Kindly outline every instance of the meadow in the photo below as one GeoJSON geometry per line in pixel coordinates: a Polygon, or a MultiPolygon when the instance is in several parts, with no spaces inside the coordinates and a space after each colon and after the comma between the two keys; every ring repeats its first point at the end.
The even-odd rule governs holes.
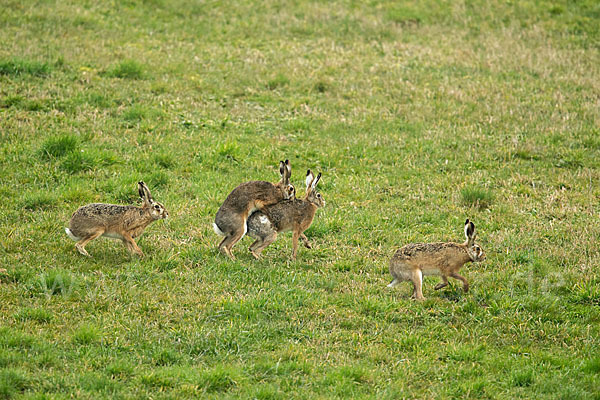
{"type": "Polygon", "coordinates": [[[600,399],[600,183],[600,4],[595,0],[324,1],[241,1],[143,0],[103,1],[3,0],[0,6],[0,267],[7,270],[0,274],[0,399],[205,398],[307,399],[312,398],[471,398],[600,399]],[[278,160],[291,160],[293,182],[302,196],[307,168],[323,174],[319,187],[327,203],[306,233],[314,249],[300,247],[297,261],[291,261],[291,234],[282,235],[256,262],[247,250],[250,237],[234,246],[235,262],[219,253],[212,223],[217,209],[234,186],[249,180],[278,181],[278,160]],[[441,291],[432,290],[439,278],[424,278],[424,302],[413,301],[409,282],[389,290],[388,260],[397,248],[410,242],[463,241],[464,219],[473,219],[488,260],[461,269],[472,289],[466,295],[457,281],[441,291]],[[139,204],[136,184],[143,179],[171,216],[149,226],[138,242],[146,257],[131,256],[120,242],[101,238],[86,246],[92,258],[82,257],[63,231],[73,211],[88,202],[139,204]]]}

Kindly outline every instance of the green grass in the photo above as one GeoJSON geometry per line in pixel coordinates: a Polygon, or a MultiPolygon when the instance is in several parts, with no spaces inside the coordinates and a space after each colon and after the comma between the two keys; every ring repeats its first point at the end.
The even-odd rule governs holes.
{"type": "Polygon", "coordinates": [[[466,187],[461,190],[462,201],[464,205],[469,206],[476,207],[480,209],[485,209],[490,208],[494,200],[494,196],[492,192],[488,190],[482,188],[474,187],[466,187]]]}
{"type": "Polygon", "coordinates": [[[0,331],[0,399],[27,398],[405,398],[594,399],[600,396],[599,186],[600,128],[597,103],[600,78],[600,8],[596,1],[451,2],[434,0],[393,2],[202,2],[183,0],[115,2],[7,2],[0,15],[0,269],[0,331]],[[235,185],[248,180],[278,180],[278,160],[292,160],[292,181],[303,195],[306,169],[324,174],[319,187],[327,203],[306,233],[315,248],[300,248],[297,262],[290,261],[291,234],[283,234],[257,262],[248,254],[249,237],[233,248],[238,261],[229,261],[215,250],[220,239],[211,229],[216,210],[235,185]],[[488,260],[462,269],[471,286],[467,295],[453,279],[448,287],[436,292],[437,277],[425,277],[424,302],[410,300],[410,283],[389,290],[388,260],[397,248],[411,242],[464,240],[464,219],[473,220],[488,260]],[[93,201],[138,205],[137,181],[146,181],[155,199],[166,205],[171,218],[151,224],[137,241],[146,257],[132,257],[118,240],[99,239],[86,246],[93,258],[80,256],[63,230],[74,210],[93,201]]]}
{"type": "Polygon", "coordinates": [[[110,77],[128,79],[144,79],[144,69],[141,64],[134,60],[126,60],[118,63],[112,66],[105,72],[105,76],[110,77]]]}
{"type": "Polygon", "coordinates": [[[0,75],[15,76],[32,75],[30,76],[44,77],[50,74],[52,68],[49,63],[19,58],[7,58],[5,59],[0,59],[0,75]]]}
{"type": "Polygon", "coordinates": [[[64,134],[56,136],[47,138],[43,143],[40,150],[41,154],[46,157],[62,157],[69,154],[73,152],[78,148],[79,142],[76,136],[68,134],[64,134]]]}

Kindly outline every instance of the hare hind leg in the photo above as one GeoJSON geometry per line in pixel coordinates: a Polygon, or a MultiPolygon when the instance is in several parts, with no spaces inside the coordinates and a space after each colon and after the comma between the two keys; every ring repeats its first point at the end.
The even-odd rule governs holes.
{"type": "Polygon", "coordinates": [[[224,237],[218,247],[219,251],[226,255],[233,260],[235,259],[232,253],[231,248],[247,233],[247,224],[248,214],[229,214],[219,209],[215,218],[215,224],[224,237]]]}
{"type": "Polygon", "coordinates": [[[390,288],[391,288],[397,285],[402,281],[396,278],[392,278],[394,279],[386,286],[390,288]]]}
{"type": "Polygon", "coordinates": [[[75,244],[75,246],[79,253],[85,256],[90,257],[89,253],[85,250],[85,246],[86,244],[102,235],[104,233],[104,229],[102,228],[98,228],[98,229],[88,235],[75,244]]]}
{"type": "Polygon", "coordinates": [[[255,249],[251,250],[252,254],[257,258],[259,258],[263,250],[268,246],[275,241],[278,235],[276,231],[273,231],[263,238],[261,243],[254,248],[255,249]]]}
{"type": "Polygon", "coordinates": [[[225,237],[219,245],[219,250],[233,260],[235,260],[235,256],[232,253],[232,247],[245,235],[246,231],[246,225],[244,220],[244,224],[239,228],[233,232],[227,233],[225,237]]]}
{"type": "Polygon", "coordinates": [[[248,249],[253,256],[257,259],[261,258],[260,257],[260,255],[255,252],[255,249],[261,245],[264,241],[264,239],[260,237],[259,237],[250,245],[248,249]]]}
{"type": "Polygon", "coordinates": [[[410,266],[402,261],[393,258],[390,262],[390,266],[389,271],[392,276],[393,280],[386,286],[391,288],[403,282],[408,280],[412,280],[412,275],[410,271],[410,266]]]}
{"type": "Polygon", "coordinates": [[[230,258],[230,259],[235,260],[235,256],[232,254],[231,249],[234,244],[241,238],[241,235],[238,235],[229,234],[225,236],[225,237],[221,242],[218,247],[220,251],[221,252],[230,258]],[[237,235],[237,239],[236,238],[237,235]]]}
{"type": "Polygon", "coordinates": [[[415,269],[412,274],[411,279],[413,283],[414,287],[413,295],[415,299],[420,301],[425,299],[422,292],[422,285],[423,275],[421,270],[419,269],[415,269]]]}
{"type": "Polygon", "coordinates": [[[445,287],[449,284],[446,276],[443,275],[441,276],[442,282],[438,283],[434,288],[434,290],[439,290],[445,287]]]}

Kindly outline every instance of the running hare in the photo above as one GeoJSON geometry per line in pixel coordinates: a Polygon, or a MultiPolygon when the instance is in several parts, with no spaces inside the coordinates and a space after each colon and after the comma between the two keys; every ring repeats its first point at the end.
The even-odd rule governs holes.
{"type": "Polygon", "coordinates": [[[298,239],[301,238],[306,248],[311,248],[309,241],[303,232],[310,227],[314,218],[317,209],[324,206],[325,202],[321,194],[316,191],[316,187],[321,177],[321,173],[315,178],[313,173],[308,169],[306,180],[306,196],[302,199],[294,198],[266,207],[267,215],[259,210],[250,216],[247,223],[248,235],[256,239],[249,249],[253,256],[258,259],[262,251],[277,238],[278,233],[292,230],[293,249],[292,258],[296,259],[298,244],[298,239]]]}
{"type": "Polygon", "coordinates": [[[476,262],[485,260],[485,254],[479,245],[474,243],[476,235],[474,224],[467,219],[464,226],[466,240],[463,244],[449,242],[443,243],[417,243],[409,244],[399,249],[391,259],[389,269],[394,280],[387,287],[392,287],[403,281],[412,281],[414,288],[413,296],[418,300],[423,300],[422,287],[423,275],[441,275],[442,282],[435,286],[436,291],[448,285],[448,277],[452,277],[463,282],[463,290],[467,293],[469,286],[466,279],[458,274],[459,269],[468,262],[476,262]]]}
{"type": "Polygon", "coordinates": [[[264,181],[252,181],[240,184],[231,192],[217,212],[213,226],[214,231],[219,235],[224,236],[224,238],[219,245],[219,250],[234,260],[235,258],[230,249],[246,234],[247,227],[246,223],[249,215],[258,210],[262,210],[267,206],[271,205],[290,198],[294,195],[294,188],[289,182],[291,174],[291,166],[289,160],[284,161],[280,161],[280,170],[281,180],[275,184],[264,181]]]}
{"type": "Polygon", "coordinates": [[[70,220],[69,228],[65,228],[66,233],[72,240],[77,241],[75,246],[81,255],[90,256],[84,247],[87,243],[101,236],[122,240],[129,250],[142,257],[143,253],[137,245],[134,239],[142,234],[145,228],[154,221],[167,218],[169,214],[162,204],[154,201],[148,188],[141,180],[138,184],[139,194],[144,203],[141,207],[131,205],[127,206],[110,204],[95,203],[80,207],[73,214],[70,220]]]}

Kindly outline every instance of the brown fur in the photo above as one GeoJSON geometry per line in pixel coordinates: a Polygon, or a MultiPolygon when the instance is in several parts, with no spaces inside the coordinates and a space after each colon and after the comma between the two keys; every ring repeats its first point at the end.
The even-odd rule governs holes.
{"type": "Polygon", "coordinates": [[[230,249],[246,234],[246,223],[249,215],[256,210],[263,210],[268,206],[289,198],[293,195],[294,189],[289,183],[291,172],[291,166],[288,159],[284,162],[280,162],[280,168],[281,180],[275,184],[264,181],[254,181],[243,183],[236,187],[227,197],[222,205],[217,212],[214,225],[216,233],[223,234],[224,238],[219,245],[219,250],[234,260],[235,258],[230,249]]]}
{"type": "Polygon", "coordinates": [[[481,248],[474,243],[476,235],[474,224],[467,219],[465,226],[466,241],[462,244],[450,242],[440,243],[417,243],[409,244],[396,251],[390,262],[389,270],[394,279],[388,286],[392,287],[403,281],[412,281],[414,288],[413,295],[418,300],[424,300],[422,292],[422,281],[424,275],[441,275],[442,282],[435,286],[436,291],[448,285],[448,277],[452,277],[463,282],[463,289],[466,293],[469,288],[467,280],[457,273],[461,267],[468,262],[484,261],[486,255],[481,248]]]}
{"type": "Polygon", "coordinates": [[[315,188],[321,175],[315,180],[314,175],[308,169],[307,176],[307,189],[304,199],[298,199],[295,198],[277,203],[273,205],[266,207],[266,213],[258,211],[250,216],[247,223],[248,227],[248,235],[256,239],[249,249],[253,256],[258,259],[262,251],[269,245],[276,240],[278,233],[289,231],[293,231],[292,235],[293,249],[292,258],[295,259],[297,255],[298,241],[301,238],[306,248],[311,248],[310,243],[303,232],[310,227],[314,218],[317,208],[325,206],[325,202],[320,193],[317,192],[315,188]]]}
{"type": "Polygon", "coordinates": [[[154,221],[168,217],[168,213],[162,204],[153,200],[147,187],[143,182],[139,182],[139,188],[144,204],[140,207],[98,203],[90,204],[79,208],[72,215],[67,232],[73,239],[78,240],[75,246],[82,255],[90,256],[85,249],[85,245],[98,237],[103,236],[120,239],[132,253],[143,256],[143,252],[137,245],[134,239],[142,234],[145,228],[154,221]]]}

